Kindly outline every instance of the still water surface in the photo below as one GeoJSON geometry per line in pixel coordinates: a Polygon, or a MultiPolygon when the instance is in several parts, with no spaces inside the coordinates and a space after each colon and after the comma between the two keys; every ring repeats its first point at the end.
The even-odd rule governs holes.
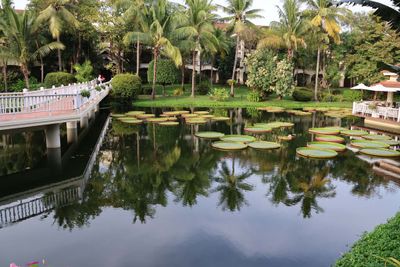
{"type": "MultiPolygon", "coordinates": [[[[79,184],[80,196],[70,195],[59,205],[37,216],[0,228],[0,266],[7,266],[11,262],[22,264],[36,260],[46,259],[50,266],[141,266],[145,267],[228,266],[305,266],[330,266],[362,234],[395,214],[399,208],[399,190],[397,184],[373,173],[371,165],[357,158],[353,152],[347,150],[334,160],[310,160],[297,157],[294,149],[305,144],[313,138],[306,130],[313,126],[345,126],[360,122],[353,120],[328,119],[321,114],[311,117],[298,117],[281,114],[270,114],[249,110],[216,111],[233,118],[233,123],[220,122],[199,126],[164,127],[148,125],[130,127],[116,121],[111,122],[93,166],[89,179],[79,184]],[[196,139],[193,134],[196,130],[212,130],[227,133],[242,133],[244,125],[256,122],[268,122],[278,120],[295,122],[295,128],[275,131],[261,138],[275,141],[278,135],[296,134],[296,139],[282,144],[282,149],[265,152],[249,149],[238,152],[223,152],[212,149],[209,141],[196,139]]],[[[78,149],[63,168],[59,181],[67,181],[82,172],[100,131],[102,120],[98,129],[86,137],[83,148],[78,149]]],[[[36,149],[22,155],[35,158],[44,153],[41,134],[36,140],[19,142],[21,146],[31,146],[36,149]]],[[[67,189],[61,187],[51,193],[28,197],[32,199],[43,197],[45,206],[52,207],[50,196],[67,189]]],[[[3,198],[7,197],[6,178],[0,181],[3,198]]],[[[12,169],[2,166],[2,175],[13,173],[12,169]]],[[[41,165],[33,160],[29,163],[33,169],[41,165]]],[[[15,201],[1,207],[12,206],[19,202],[15,201]]]]}

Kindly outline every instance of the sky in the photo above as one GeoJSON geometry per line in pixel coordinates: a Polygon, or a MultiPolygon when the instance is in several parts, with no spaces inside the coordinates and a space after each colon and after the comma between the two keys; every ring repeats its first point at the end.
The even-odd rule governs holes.
{"type": "MultiPolygon", "coordinates": [[[[254,0],[253,8],[264,10],[260,13],[264,18],[255,20],[253,22],[259,25],[268,25],[272,21],[278,20],[278,12],[276,12],[276,7],[277,5],[281,6],[282,0],[254,0]]],[[[14,0],[15,6],[18,9],[23,9],[30,0],[14,0]]],[[[352,10],[355,11],[367,11],[370,9],[358,7],[353,7],[352,10]]],[[[227,1],[223,0],[214,0],[214,3],[219,4],[223,4],[227,1]]],[[[391,0],[375,0],[382,3],[390,4],[391,0]]],[[[183,4],[184,0],[174,0],[183,4]]]]}

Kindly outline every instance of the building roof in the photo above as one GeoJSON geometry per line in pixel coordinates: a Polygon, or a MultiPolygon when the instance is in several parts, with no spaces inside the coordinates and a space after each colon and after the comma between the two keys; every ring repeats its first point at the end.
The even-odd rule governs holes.
{"type": "Polygon", "coordinates": [[[379,83],[377,83],[383,85],[384,87],[391,88],[400,88],[400,82],[396,81],[384,80],[386,81],[382,81],[379,83]]]}

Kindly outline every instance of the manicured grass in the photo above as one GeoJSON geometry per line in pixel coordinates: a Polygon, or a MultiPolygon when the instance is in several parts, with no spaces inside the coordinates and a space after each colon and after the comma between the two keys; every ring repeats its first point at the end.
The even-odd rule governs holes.
{"type": "MultiPolygon", "coordinates": [[[[392,257],[399,260],[400,258],[400,212],[395,217],[391,219],[385,224],[377,226],[372,232],[364,234],[359,241],[356,242],[352,247],[350,251],[345,254],[336,262],[335,267],[352,267],[385,266],[385,262],[380,258],[386,258],[392,257]]],[[[389,264],[386,266],[393,266],[389,264]]]]}
{"type": "Polygon", "coordinates": [[[245,96],[237,96],[226,101],[216,101],[212,100],[207,96],[197,96],[194,98],[187,96],[174,97],[172,96],[163,97],[159,96],[153,101],[147,95],[144,100],[142,96],[132,104],[137,107],[217,107],[236,108],[240,107],[242,108],[255,107],[276,106],[293,109],[308,107],[345,107],[349,108],[353,106],[351,102],[301,102],[285,99],[281,100],[273,99],[261,102],[251,102],[247,100],[245,96]]]}
{"type": "MultiPolygon", "coordinates": [[[[237,108],[239,107],[244,108],[256,107],[275,106],[291,109],[296,109],[306,107],[344,107],[348,108],[352,107],[352,102],[303,102],[295,101],[291,98],[287,98],[279,101],[276,96],[272,95],[268,101],[258,102],[251,102],[247,100],[247,96],[249,89],[245,86],[237,86],[235,89],[235,98],[230,98],[226,101],[216,101],[209,98],[210,96],[198,95],[194,98],[190,97],[191,89],[191,84],[185,84],[185,91],[183,96],[173,96],[173,91],[178,88],[181,88],[181,85],[171,85],[165,87],[166,96],[162,96],[162,86],[157,86],[157,97],[153,102],[148,95],[139,96],[138,100],[134,101],[133,105],[137,107],[175,107],[179,108],[186,107],[214,107],[237,108]]],[[[229,91],[229,86],[218,85],[214,85],[214,88],[224,88],[229,91]]],[[[151,86],[147,85],[142,85],[147,93],[151,90],[151,86]]]]}

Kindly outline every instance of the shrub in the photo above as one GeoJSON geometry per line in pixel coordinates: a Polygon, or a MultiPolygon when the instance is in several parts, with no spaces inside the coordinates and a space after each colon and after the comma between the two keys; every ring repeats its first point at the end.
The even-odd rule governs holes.
{"type": "Polygon", "coordinates": [[[211,84],[209,80],[203,80],[202,82],[198,84],[197,89],[198,94],[203,95],[207,95],[209,92],[211,88],[211,84]]]}
{"type": "Polygon", "coordinates": [[[289,61],[285,59],[282,60],[278,62],[277,61],[277,66],[275,72],[275,84],[272,88],[275,93],[280,97],[287,96],[291,96],[293,93],[295,87],[294,85],[293,64],[289,61]]]}
{"type": "Polygon", "coordinates": [[[325,102],[343,102],[343,98],[344,99],[342,95],[337,95],[330,93],[324,93],[326,94],[322,94],[322,101],[325,102]]]}
{"type": "Polygon", "coordinates": [[[226,101],[229,97],[229,93],[226,89],[222,88],[213,88],[209,95],[211,99],[218,101],[226,101]]]}
{"type": "Polygon", "coordinates": [[[115,76],[114,77],[111,82],[112,88],[112,95],[116,97],[126,98],[130,99],[134,99],[140,93],[141,89],[141,79],[136,75],[128,73],[123,73],[125,74],[119,74],[115,76]]]}
{"type": "Polygon", "coordinates": [[[302,101],[306,102],[307,101],[311,101],[313,97],[313,92],[310,90],[306,88],[296,88],[293,93],[293,99],[297,101],[302,101]]]}
{"type": "MultiPolygon", "coordinates": [[[[13,83],[9,85],[9,91],[16,92],[21,92],[26,88],[26,84],[24,79],[18,79],[13,83]]],[[[30,88],[28,89],[32,90],[36,90],[42,86],[42,84],[38,83],[37,79],[34,77],[30,77],[29,80],[30,88]]]]}
{"type": "Polygon", "coordinates": [[[268,49],[258,49],[253,53],[249,55],[246,59],[246,64],[248,72],[248,75],[246,83],[249,87],[256,90],[261,91],[272,92],[271,86],[274,86],[276,63],[276,57],[274,52],[268,49]]]}
{"type": "Polygon", "coordinates": [[[173,96],[181,96],[185,93],[184,92],[182,88],[178,88],[173,91],[173,96]]]}
{"type": "Polygon", "coordinates": [[[385,224],[377,226],[372,232],[364,234],[352,247],[350,251],[343,255],[342,258],[337,261],[335,265],[337,267],[346,267],[351,266],[351,267],[384,266],[384,261],[378,257],[386,258],[391,257],[398,259],[400,258],[400,212],[395,217],[391,219],[385,224]]]}
{"type": "Polygon", "coordinates": [[[91,94],[90,91],[86,90],[82,90],[80,94],[81,94],[82,98],[83,97],[89,98],[91,94]]]}
{"type": "Polygon", "coordinates": [[[85,82],[89,81],[93,79],[93,67],[90,61],[88,60],[86,60],[82,65],[80,64],[75,64],[73,67],[76,72],[75,77],[76,78],[78,82],[85,82]]]}
{"type": "MultiPolygon", "coordinates": [[[[165,91],[164,89],[165,85],[169,84],[173,84],[177,82],[179,78],[180,72],[172,61],[168,59],[159,59],[157,62],[157,68],[156,75],[157,75],[156,79],[156,83],[159,84],[163,85],[163,93],[165,96],[165,91]]],[[[151,83],[153,82],[154,66],[154,61],[151,61],[148,68],[147,75],[148,82],[151,83]]]]}
{"type": "Polygon", "coordinates": [[[53,85],[56,86],[67,85],[76,82],[76,79],[72,74],[64,72],[52,72],[47,74],[44,80],[45,87],[47,88],[51,88],[53,85]]]}
{"type": "Polygon", "coordinates": [[[255,90],[251,90],[248,94],[247,96],[247,100],[251,102],[260,102],[261,99],[260,94],[259,92],[255,90]]]}
{"type": "Polygon", "coordinates": [[[359,90],[345,89],[342,94],[345,101],[352,101],[350,102],[358,101],[362,100],[363,96],[362,91],[359,90]]]}

